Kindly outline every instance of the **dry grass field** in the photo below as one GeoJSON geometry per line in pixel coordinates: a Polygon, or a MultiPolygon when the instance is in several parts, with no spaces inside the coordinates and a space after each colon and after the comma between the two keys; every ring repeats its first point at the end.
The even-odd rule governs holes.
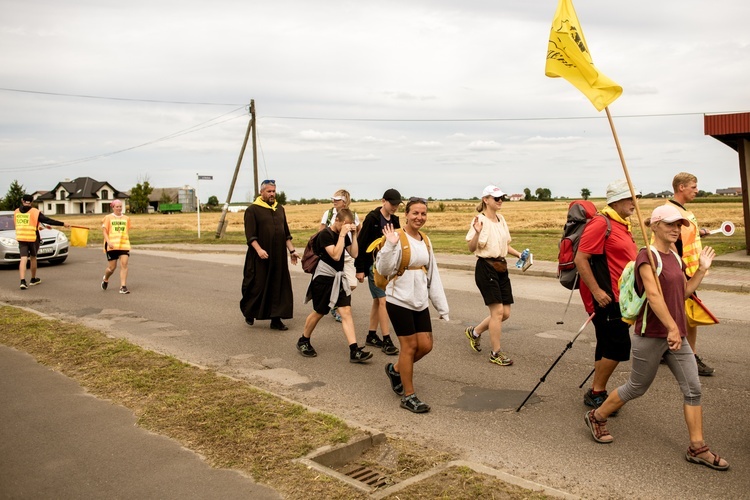
{"type": "MultiPolygon", "coordinates": [[[[197,214],[166,214],[131,215],[133,227],[132,238],[135,244],[169,242],[216,244],[227,243],[244,243],[243,213],[227,213],[227,235],[222,241],[215,238],[220,212],[201,212],[201,239],[197,240],[197,214]]],[[[552,260],[556,258],[557,251],[556,247],[570,200],[547,202],[506,202],[501,210],[508,223],[516,244],[522,247],[530,247],[539,260],[552,260]]],[[[428,220],[424,230],[430,235],[437,250],[447,253],[464,253],[466,249],[463,237],[476,211],[477,201],[431,201],[428,206],[428,220]]],[[[718,228],[723,221],[732,220],[738,229],[732,238],[714,237],[711,242],[721,254],[745,248],[741,201],[735,203],[697,203],[690,206],[703,226],[711,229],[718,228]]],[[[290,228],[299,247],[318,228],[323,212],[329,208],[328,204],[285,206],[290,228]]],[[[89,243],[94,244],[101,242],[99,227],[102,215],[70,215],[55,217],[73,224],[91,228],[89,243]]],[[[378,201],[352,203],[352,207],[362,219],[372,209],[379,205],[378,201]]],[[[662,204],[664,200],[644,199],[639,204],[642,215],[646,218],[655,206],[662,204]]],[[[604,199],[593,200],[597,206],[604,206],[604,199]]],[[[640,233],[636,228],[636,239],[640,242],[640,233]]]]}

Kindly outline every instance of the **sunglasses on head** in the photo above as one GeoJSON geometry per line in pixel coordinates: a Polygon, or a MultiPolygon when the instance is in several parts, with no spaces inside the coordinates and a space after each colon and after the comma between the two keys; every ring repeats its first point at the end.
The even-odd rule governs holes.
{"type": "Polygon", "coordinates": [[[408,202],[413,203],[421,203],[426,205],[427,204],[427,200],[424,198],[416,197],[413,197],[409,198],[408,202]]]}
{"type": "Polygon", "coordinates": [[[273,185],[277,184],[275,183],[277,182],[273,179],[265,179],[267,180],[263,180],[261,184],[268,185],[268,184],[273,185]]]}

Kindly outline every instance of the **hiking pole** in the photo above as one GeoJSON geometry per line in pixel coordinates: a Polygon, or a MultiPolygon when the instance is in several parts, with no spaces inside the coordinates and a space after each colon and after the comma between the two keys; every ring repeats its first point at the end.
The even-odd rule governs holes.
{"type": "Polygon", "coordinates": [[[548,375],[568,350],[571,349],[575,341],[589,323],[593,320],[595,313],[592,313],[580,328],[572,340],[568,343],[564,349],[547,371],[540,379],[536,385],[519,406],[516,410],[518,413],[536,390],[546,379],[548,375]]]}
{"type": "Polygon", "coordinates": [[[567,313],[575,288],[573,288],[570,293],[569,298],[562,317],[561,320],[556,322],[557,325],[561,325],[564,324],[564,319],[567,313]]]}
{"type": "Polygon", "coordinates": [[[579,386],[579,389],[583,387],[584,385],[588,380],[594,373],[595,372],[595,368],[593,369],[592,369],[588,376],[587,376],[579,386]]]}

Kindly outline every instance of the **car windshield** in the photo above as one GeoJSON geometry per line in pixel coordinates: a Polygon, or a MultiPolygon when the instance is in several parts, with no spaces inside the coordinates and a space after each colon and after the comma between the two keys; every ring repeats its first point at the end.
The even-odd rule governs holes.
{"type": "Polygon", "coordinates": [[[6,215],[0,215],[0,230],[14,230],[14,218],[12,214],[6,215]]]}

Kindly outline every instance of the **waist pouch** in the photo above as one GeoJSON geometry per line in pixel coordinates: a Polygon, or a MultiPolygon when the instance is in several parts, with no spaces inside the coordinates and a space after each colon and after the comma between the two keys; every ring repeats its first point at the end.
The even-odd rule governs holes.
{"type": "Polygon", "coordinates": [[[487,262],[493,267],[495,271],[500,272],[507,272],[508,268],[506,259],[503,257],[499,257],[495,258],[482,258],[487,262]]]}

